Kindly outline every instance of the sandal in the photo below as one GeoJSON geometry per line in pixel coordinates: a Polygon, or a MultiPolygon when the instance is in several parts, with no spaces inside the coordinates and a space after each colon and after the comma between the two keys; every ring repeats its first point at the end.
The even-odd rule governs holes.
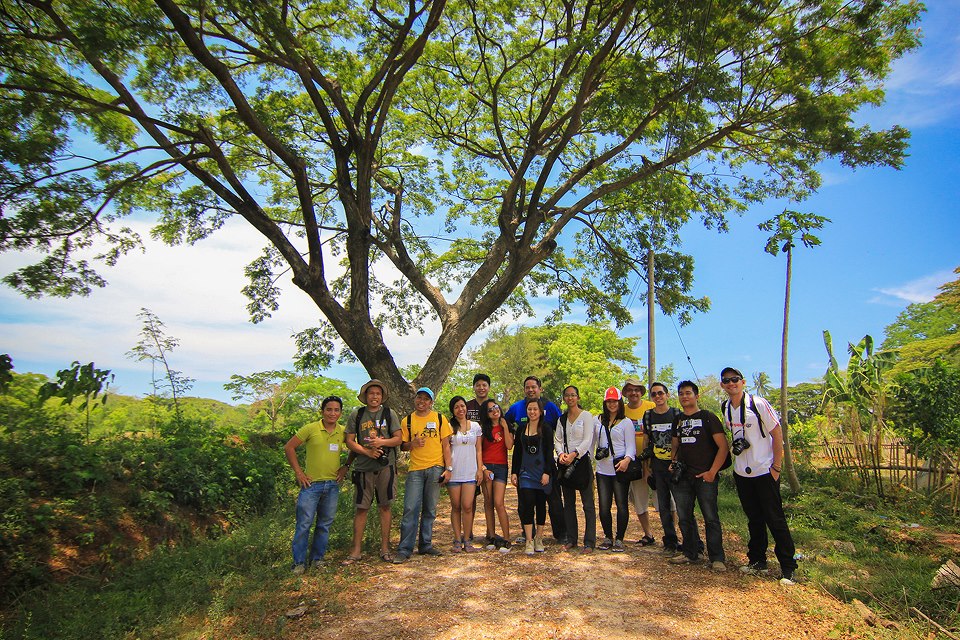
{"type": "Polygon", "coordinates": [[[380,559],[384,562],[388,563],[392,563],[393,561],[393,557],[389,552],[385,552],[380,554],[380,559]]]}
{"type": "Polygon", "coordinates": [[[360,561],[362,557],[347,556],[341,563],[342,566],[348,566],[360,561]]]}
{"type": "Polygon", "coordinates": [[[649,535],[645,535],[637,541],[637,544],[641,546],[647,546],[651,545],[655,543],[655,539],[649,535]]]}

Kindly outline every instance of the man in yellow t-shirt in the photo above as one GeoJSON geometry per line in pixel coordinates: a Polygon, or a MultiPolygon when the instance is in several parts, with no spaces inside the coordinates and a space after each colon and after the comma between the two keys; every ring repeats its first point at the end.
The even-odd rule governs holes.
{"type": "MultiPolygon", "coordinates": [[[[644,432],[642,420],[643,414],[649,409],[654,408],[654,403],[645,399],[646,387],[637,379],[631,378],[626,380],[622,389],[622,393],[627,402],[625,406],[625,415],[633,422],[638,456],[646,450],[646,436],[644,432]]],[[[647,546],[655,543],[650,526],[648,510],[649,500],[649,486],[647,480],[650,473],[649,462],[644,461],[644,477],[630,483],[629,492],[630,499],[635,509],[644,534],[636,543],[642,546],[647,546]]]]}
{"type": "Polygon", "coordinates": [[[440,556],[441,552],[432,545],[432,532],[440,490],[440,483],[448,480],[452,471],[450,440],[452,430],[448,422],[438,413],[432,410],[435,393],[424,386],[417,391],[414,402],[415,411],[400,422],[403,441],[401,449],[410,452],[410,462],[405,484],[404,508],[400,528],[400,541],[394,563],[406,562],[413,553],[416,542],[419,555],[440,556]]]}
{"type": "Polygon", "coordinates": [[[308,563],[316,565],[323,564],[329,538],[329,530],[334,520],[338,503],[339,487],[346,474],[346,466],[341,464],[341,452],[346,450],[344,443],[344,427],[337,424],[342,412],[342,400],[334,395],[323,399],[321,407],[322,421],[307,424],[295,433],[285,445],[285,453],[301,488],[297,500],[295,533],[292,544],[293,570],[298,576],[305,571],[308,563]],[[306,448],[306,471],[300,467],[295,449],[303,444],[306,448]],[[316,524],[309,560],[307,556],[310,529],[315,519],[316,524]]]}

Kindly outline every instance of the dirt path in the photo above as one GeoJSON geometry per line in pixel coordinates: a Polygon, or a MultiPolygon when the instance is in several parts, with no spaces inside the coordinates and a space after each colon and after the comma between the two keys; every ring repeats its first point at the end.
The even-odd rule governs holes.
{"type": "MultiPolygon", "coordinates": [[[[442,495],[433,540],[445,555],[438,558],[415,556],[404,565],[389,565],[369,556],[361,563],[335,571],[339,601],[318,604],[303,618],[290,624],[294,636],[312,638],[415,639],[426,638],[459,639],[625,638],[720,639],[781,638],[860,638],[862,625],[847,607],[814,588],[802,584],[786,587],[772,578],[748,577],[735,570],[745,559],[744,543],[729,530],[724,537],[730,571],[718,575],[704,566],[672,566],[655,550],[633,544],[642,533],[634,515],[626,537],[628,549],[625,553],[596,552],[586,556],[565,551],[550,539],[545,552],[529,558],[516,547],[508,554],[491,551],[455,555],[449,552],[452,538],[447,497],[442,495]]],[[[516,536],[515,490],[507,489],[508,509],[516,536]]],[[[486,531],[482,511],[474,530],[480,536],[486,531]]],[[[659,518],[651,511],[655,532],[659,539],[659,518]]]]}

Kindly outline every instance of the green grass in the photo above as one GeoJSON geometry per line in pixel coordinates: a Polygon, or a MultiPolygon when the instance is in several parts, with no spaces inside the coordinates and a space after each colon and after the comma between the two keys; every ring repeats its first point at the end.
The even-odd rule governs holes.
{"type": "MultiPolygon", "coordinates": [[[[960,589],[931,589],[931,581],[939,566],[958,552],[937,542],[935,530],[956,531],[960,522],[915,493],[892,493],[882,500],[860,488],[855,478],[828,475],[804,478],[803,492],[797,495],[784,494],[785,507],[797,550],[802,556],[797,574],[802,580],[822,588],[844,602],[859,599],[880,615],[903,623],[914,617],[909,609],[914,606],[947,628],[960,627],[960,613],[956,610],[960,589]]],[[[724,477],[720,493],[720,513],[725,532],[734,531],[747,541],[747,525],[731,478],[724,477]]]]}

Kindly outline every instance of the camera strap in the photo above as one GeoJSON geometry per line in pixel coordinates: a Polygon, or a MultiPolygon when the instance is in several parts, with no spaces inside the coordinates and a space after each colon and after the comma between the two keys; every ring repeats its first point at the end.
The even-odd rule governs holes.
{"type": "MultiPolygon", "coordinates": [[[[740,423],[744,432],[742,435],[745,437],[746,417],[745,408],[748,403],[752,411],[756,415],[761,435],[764,439],[766,436],[763,426],[763,421],[760,413],[752,397],[749,393],[744,393],[740,406],[740,423]]],[[[726,414],[728,424],[733,425],[732,411],[729,399],[722,402],[722,409],[726,414]]]]}

